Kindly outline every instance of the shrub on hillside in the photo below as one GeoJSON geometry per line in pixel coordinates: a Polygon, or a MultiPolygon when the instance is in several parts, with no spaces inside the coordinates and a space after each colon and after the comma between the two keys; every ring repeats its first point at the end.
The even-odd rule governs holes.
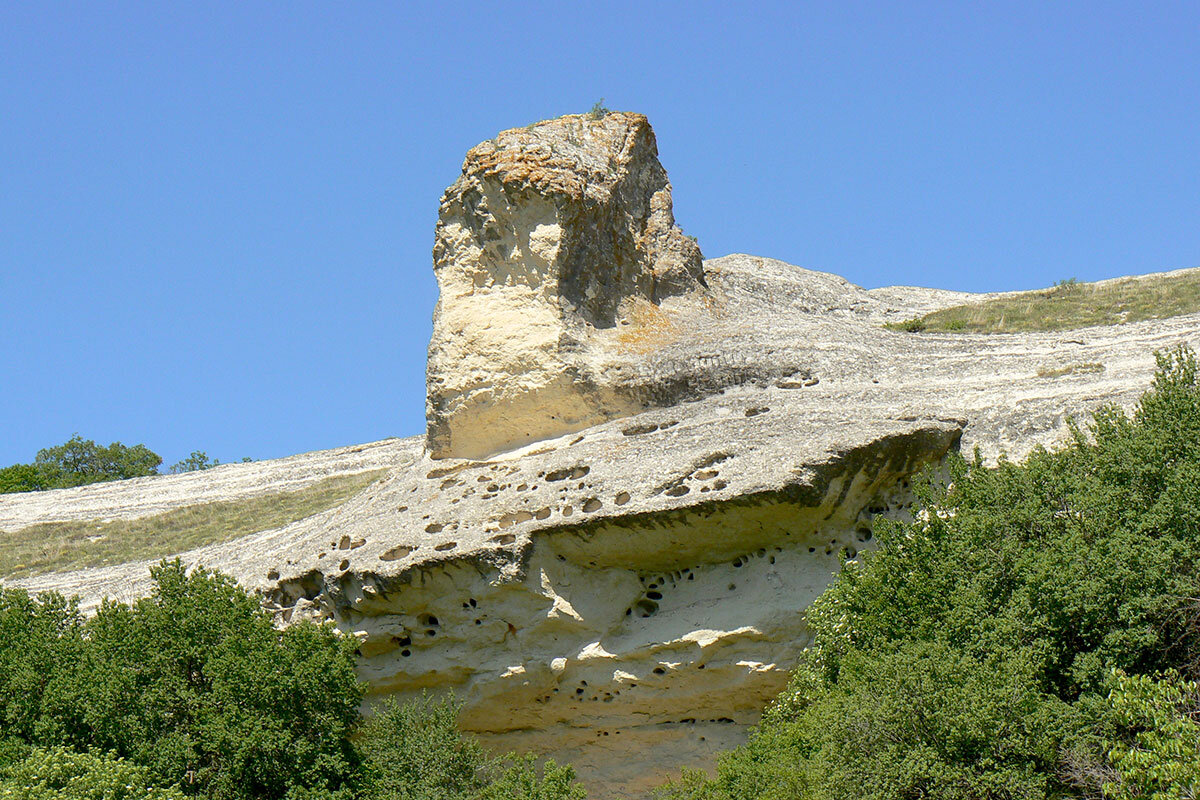
{"type": "Polygon", "coordinates": [[[73,602],[51,593],[33,599],[22,590],[0,590],[0,800],[171,800],[180,794],[222,800],[582,800],[572,769],[548,762],[540,770],[531,758],[488,758],[478,743],[457,731],[458,706],[450,699],[388,704],[359,731],[362,691],[354,670],[354,641],[325,626],[302,622],[277,631],[257,599],[227,577],[200,568],[188,573],[178,560],[154,567],[152,596],[128,605],[108,601],[86,622],[73,602]]]}
{"type": "Polygon", "coordinates": [[[218,800],[278,799],[297,788],[338,789],[357,777],[357,757],[348,738],[357,721],[361,689],[354,671],[353,641],[340,637],[332,628],[303,623],[277,631],[257,600],[226,577],[199,568],[188,574],[177,560],[152,569],[155,588],[152,596],[130,605],[106,602],[95,617],[83,623],[74,605],[53,594],[34,599],[11,589],[0,594],[0,737],[42,745],[108,751],[143,768],[154,785],[167,786],[189,779],[184,790],[218,800]]]}
{"type": "Polygon", "coordinates": [[[1114,767],[1114,774],[1104,787],[1107,794],[1117,800],[1191,800],[1200,796],[1200,683],[1180,680],[1178,674],[1170,673],[1157,680],[1147,676],[1130,676],[1118,671],[1114,674],[1108,699],[1126,735],[1109,751],[1109,758],[1114,767]]]}
{"type": "Polygon", "coordinates": [[[450,698],[435,699],[428,698],[400,705],[389,699],[378,714],[364,724],[359,741],[364,760],[364,798],[371,800],[583,800],[587,793],[574,781],[574,771],[568,766],[560,767],[549,760],[539,772],[532,758],[489,758],[476,741],[459,733],[456,722],[460,707],[450,698]]]}
{"type": "Polygon", "coordinates": [[[146,769],[117,758],[90,753],[78,753],[62,748],[35,749],[25,758],[13,764],[0,767],[0,800],[184,800],[185,796],[175,787],[159,787],[150,782],[146,769]]]}
{"type": "Polygon", "coordinates": [[[1129,763],[1175,756],[1154,745],[1168,740],[1179,715],[1143,712],[1137,727],[1129,724],[1128,685],[1110,695],[1113,670],[1143,676],[1174,668],[1196,677],[1200,663],[1200,563],[1200,391],[1194,354],[1182,348],[1160,356],[1157,378],[1131,417],[1112,407],[1097,413],[1087,431],[1076,428],[1071,443],[1057,452],[1037,451],[1020,465],[1003,461],[995,468],[955,458],[948,491],[925,487],[917,522],[906,525],[879,521],[876,532],[881,548],[849,563],[807,614],[814,643],[750,743],[722,758],[714,781],[692,774],[665,791],[667,797],[713,800],[773,798],[930,798],[1195,797],[1194,787],[1118,795],[1115,785],[1138,786],[1129,763]]]}

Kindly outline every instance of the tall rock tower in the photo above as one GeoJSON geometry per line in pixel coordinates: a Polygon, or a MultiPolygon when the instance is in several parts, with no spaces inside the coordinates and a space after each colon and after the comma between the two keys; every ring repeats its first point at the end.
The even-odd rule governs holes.
{"type": "Polygon", "coordinates": [[[460,177],[443,195],[432,258],[440,292],[428,356],[427,381],[427,442],[432,457],[480,458],[538,440],[569,433],[652,405],[627,374],[628,356],[640,339],[669,336],[670,326],[658,309],[665,297],[705,290],[699,246],[674,224],[670,183],[658,157],[654,132],[642,114],[613,112],[568,116],[504,132],[468,151],[460,177]]]}

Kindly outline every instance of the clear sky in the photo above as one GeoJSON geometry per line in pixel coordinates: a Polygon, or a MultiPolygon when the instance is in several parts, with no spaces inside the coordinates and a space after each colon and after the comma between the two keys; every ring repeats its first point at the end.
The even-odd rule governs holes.
{"type": "Polygon", "coordinates": [[[710,257],[745,251],[832,272],[869,287],[901,283],[969,290],[1031,289],[1071,277],[1090,279],[1200,265],[1200,7],[1194,2],[1115,3],[601,2],[45,2],[9,0],[0,8],[0,465],[26,460],[77,432],[93,440],[146,444],[172,464],[197,448],[225,461],[279,456],[423,432],[425,350],[436,293],[430,256],[439,195],[458,175],[464,151],[502,129],[604,104],[649,115],[674,187],[676,217],[710,257]]]}

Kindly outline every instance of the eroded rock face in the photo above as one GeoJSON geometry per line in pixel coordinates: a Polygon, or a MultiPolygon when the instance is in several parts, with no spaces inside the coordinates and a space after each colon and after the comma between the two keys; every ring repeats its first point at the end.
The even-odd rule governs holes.
{"type": "Polygon", "coordinates": [[[614,112],[595,119],[590,115],[568,116],[505,132],[467,152],[461,176],[443,195],[433,255],[440,292],[429,351],[427,386],[428,447],[433,457],[479,457],[574,430],[642,408],[642,400],[608,370],[607,349],[621,350],[620,321],[660,315],[656,307],[667,297],[704,289],[700,248],[674,224],[670,183],[658,159],[655,137],[644,115],[614,112]]]}
{"type": "MultiPolygon", "coordinates": [[[[599,120],[574,116],[503,134],[473,150],[443,202],[434,261],[442,291],[430,347],[428,448],[424,437],[192,473],[0,498],[0,534],[39,522],[141,516],[194,503],[259,495],[278,485],[307,485],[331,474],[389,466],[388,475],[343,505],[280,528],[180,554],[185,563],[220,569],[261,594],[281,626],[303,618],[327,619],[357,640],[370,701],[452,690],[464,703],[463,725],[490,745],[573,762],[595,798],[638,798],[683,766],[708,767],[714,753],[741,743],[809,640],[802,614],[841,566],[873,543],[875,520],[908,513],[912,475],[959,447],[1015,458],[1061,439],[1068,420],[1110,403],[1129,408],[1151,383],[1155,350],[1185,343],[1200,348],[1200,314],[1102,328],[1017,335],[903,334],[881,325],[983,297],[907,287],[865,290],[837,276],[743,254],[700,263],[698,249],[672,225],[669,188],[644,117],[615,113],[599,120]]],[[[128,601],[147,593],[149,560],[8,582],[25,588],[79,594],[88,610],[106,596],[128,601]]]]}

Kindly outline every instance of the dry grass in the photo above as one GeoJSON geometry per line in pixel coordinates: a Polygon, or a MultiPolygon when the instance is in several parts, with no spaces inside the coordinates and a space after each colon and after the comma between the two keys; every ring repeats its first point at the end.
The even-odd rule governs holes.
{"type": "Polygon", "coordinates": [[[206,545],[224,542],[255,532],[277,528],[339,505],[381,477],[387,470],[377,470],[353,475],[331,477],[300,490],[261,496],[243,500],[194,505],[147,517],[107,522],[85,521],[35,524],[12,532],[0,532],[0,577],[18,577],[164,557],[206,545]]]}
{"type": "Polygon", "coordinates": [[[1147,278],[1132,278],[1099,284],[1090,284],[1067,281],[1046,290],[1028,292],[975,304],[952,307],[901,323],[890,323],[887,328],[912,332],[945,332],[1006,333],[1062,330],[1100,325],[1112,325],[1200,312],[1200,270],[1181,274],[1147,278]]]}

